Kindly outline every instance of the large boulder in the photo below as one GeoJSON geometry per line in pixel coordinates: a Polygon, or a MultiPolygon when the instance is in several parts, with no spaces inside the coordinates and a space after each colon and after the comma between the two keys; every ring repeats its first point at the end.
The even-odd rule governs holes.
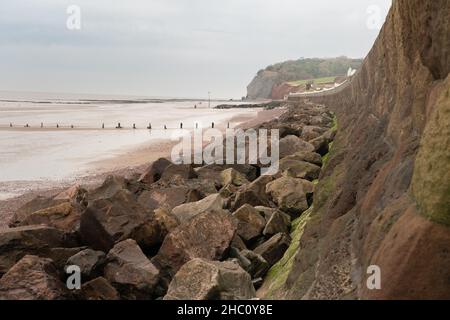
{"type": "Polygon", "coordinates": [[[120,296],[116,289],[103,277],[98,277],[83,284],[81,288],[80,297],[84,300],[119,300],[120,296]]]}
{"type": "Polygon", "coordinates": [[[193,259],[184,265],[177,273],[171,282],[167,293],[163,300],[247,300],[255,298],[256,294],[249,274],[242,269],[238,264],[230,262],[217,262],[200,259],[193,259]]]}
{"type": "Polygon", "coordinates": [[[26,217],[34,212],[51,207],[59,205],[68,201],[64,199],[55,199],[52,197],[48,197],[38,196],[25,204],[16,211],[11,219],[9,223],[10,227],[16,227],[20,225],[20,223],[24,221],[26,217]]]}
{"type": "Polygon", "coordinates": [[[312,152],[316,150],[315,149],[313,145],[297,137],[297,136],[292,135],[284,138],[280,139],[279,144],[279,154],[280,158],[284,158],[285,157],[293,154],[300,151],[308,152],[312,152]]]}
{"type": "Polygon", "coordinates": [[[247,164],[226,164],[220,165],[216,164],[207,165],[196,169],[198,175],[206,179],[213,179],[221,185],[222,184],[221,173],[223,170],[232,169],[240,173],[249,181],[254,181],[258,176],[258,169],[254,166],[247,164]]]}
{"type": "Polygon", "coordinates": [[[243,205],[248,204],[254,206],[266,206],[270,207],[271,205],[270,201],[266,193],[266,185],[271,182],[274,178],[268,175],[265,175],[260,177],[251,183],[247,185],[242,186],[238,192],[236,193],[236,197],[232,207],[235,211],[243,205]]]}
{"type": "Polygon", "coordinates": [[[173,231],[174,230],[178,227],[180,223],[178,219],[170,213],[170,211],[165,208],[159,208],[154,211],[154,218],[157,223],[159,227],[161,238],[164,239],[166,235],[173,231]]]}
{"type": "Polygon", "coordinates": [[[123,298],[128,299],[150,299],[154,296],[155,290],[159,280],[159,271],[147,258],[134,240],[128,239],[117,244],[111,249],[107,256],[107,264],[104,269],[105,278],[118,290],[123,298]]]}
{"type": "Polygon", "coordinates": [[[262,244],[255,249],[254,253],[261,255],[271,266],[273,265],[281,259],[286,251],[290,247],[291,238],[286,234],[282,233],[278,233],[262,244]]]}
{"type": "Polygon", "coordinates": [[[281,210],[276,210],[270,217],[268,220],[266,225],[262,233],[266,236],[271,236],[278,233],[284,233],[288,234],[291,223],[291,217],[283,212],[279,211],[281,210]]]}
{"type": "Polygon", "coordinates": [[[312,195],[314,191],[314,184],[306,180],[292,178],[290,177],[282,177],[268,184],[267,183],[266,191],[281,210],[292,215],[298,215],[307,210],[312,200],[312,195]]]}
{"type": "Polygon", "coordinates": [[[182,185],[197,193],[198,194],[200,198],[203,198],[216,193],[218,189],[214,181],[215,180],[210,179],[196,178],[197,179],[193,179],[182,181],[182,185]]]}
{"type": "Polygon", "coordinates": [[[314,164],[308,162],[288,159],[285,159],[280,160],[279,167],[283,175],[286,176],[296,178],[304,179],[312,181],[318,179],[320,175],[321,169],[320,167],[314,164]]]}
{"type": "Polygon", "coordinates": [[[223,210],[224,204],[224,200],[220,194],[215,194],[207,197],[199,201],[185,204],[179,206],[172,209],[171,214],[173,216],[181,223],[185,223],[189,221],[194,217],[202,213],[209,212],[219,212],[223,210]]]}
{"type": "Polygon", "coordinates": [[[221,185],[223,186],[230,185],[241,186],[249,183],[245,176],[236,170],[232,168],[230,168],[221,172],[220,177],[221,175],[221,185]]]}
{"type": "Polygon", "coordinates": [[[160,158],[149,166],[140,177],[138,181],[149,185],[153,183],[158,181],[161,177],[164,171],[168,166],[172,164],[170,161],[164,158],[160,158]]]}
{"type": "Polygon", "coordinates": [[[185,180],[197,178],[198,176],[194,169],[192,165],[186,164],[170,164],[170,165],[166,167],[163,173],[162,172],[161,180],[166,181],[170,181],[175,178],[177,177],[185,180]]]}
{"type": "Polygon", "coordinates": [[[154,210],[163,207],[170,211],[173,208],[182,204],[200,200],[202,198],[200,193],[185,186],[172,186],[164,187],[156,186],[149,190],[142,192],[138,199],[139,204],[146,208],[150,210],[154,210]]]}
{"type": "Polygon", "coordinates": [[[197,216],[187,223],[179,227],[167,235],[158,253],[152,260],[156,266],[161,269],[166,280],[170,280],[183,264],[195,258],[202,258],[212,260],[218,260],[222,258],[228,249],[236,231],[236,224],[230,214],[226,212],[212,212],[210,213],[204,213],[197,216]]]}
{"type": "Polygon", "coordinates": [[[256,209],[249,205],[245,204],[233,213],[233,217],[237,219],[238,222],[237,233],[244,241],[249,241],[261,235],[266,223],[265,219],[256,209]]]}
{"type": "Polygon", "coordinates": [[[329,143],[331,142],[327,135],[322,135],[310,141],[310,142],[314,147],[314,151],[319,154],[323,156],[327,154],[329,151],[329,143]]]}
{"type": "Polygon", "coordinates": [[[80,233],[83,241],[88,244],[94,249],[106,252],[113,247],[116,242],[122,241],[130,238],[135,240],[146,249],[156,245],[162,241],[159,226],[155,220],[152,212],[139,205],[132,194],[125,190],[121,190],[109,199],[100,199],[92,202],[81,216],[80,233]]]}
{"type": "Polygon", "coordinates": [[[247,249],[239,250],[235,248],[231,248],[230,252],[230,256],[236,259],[240,266],[247,272],[251,275],[252,279],[254,279],[262,277],[266,274],[270,267],[266,260],[262,256],[255,253],[247,249]]]}
{"type": "Polygon", "coordinates": [[[309,126],[304,126],[302,131],[301,138],[305,140],[305,141],[309,141],[314,139],[326,132],[327,128],[322,127],[318,126],[313,126],[307,125],[309,126]]]}
{"type": "Polygon", "coordinates": [[[128,180],[121,176],[110,175],[106,178],[101,186],[93,190],[88,193],[88,197],[89,201],[112,198],[117,192],[128,188],[128,180]]]}
{"type": "Polygon", "coordinates": [[[60,204],[52,207],[51,207],[34,212],[26,216],[20,225],[36,225],[40,224],[45,225],[59,229],[69,233],[78,231],[80,222],[81,213],[85,208],[79,204],[72,202],[64,202],[60,204]]]}
{"type": "Polygon", "coordinates": [[[26,255],[35,255],[43,257],[52,257],[53,254],[52,249],[57,248],[74,247],[78,244],[71,239],[68,239],[66,234],[63,231],[50,227],[38,225],[36,226],[27,226],[8,229],[0,231],[0,274],[7,272],[16,262],[26,255]]]}
{"type": "Polygon", "coordinates": [[[95,251],[91,249],[85,249],[70,257],[67,261],[66,266],[70,266],[74,265],[79,267],[81,272],[82,279],[91,279],[96,276],[100,275],[103,264],[104,266],[106,256],[104,252],[100,251],[95,251]]]}
{"type": "Polygon", "coordinates": [[[5,274],[0,280],[0,300],[64,300],[72,298],[71,294],[68,290],[65,284],[60,281],[58,272],[51,259],[43,258],[31,255],[26,255],[5,274]]]}
{"type": "Polygon", "coordinates": [[[322,166],[322,158],[320,154],[314,152],[310,152],[300,151],[288,156],[283,158],[283,160],[293,160],[309,162],[318,166],[322,166]]]}

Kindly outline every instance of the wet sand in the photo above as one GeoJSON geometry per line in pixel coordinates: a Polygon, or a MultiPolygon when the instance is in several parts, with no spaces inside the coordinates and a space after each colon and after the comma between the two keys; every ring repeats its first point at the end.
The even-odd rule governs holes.
{"type": "MultiPolygon", "coordinates": [[[[150,163],[162,157],[170,158],[170,152],[172,148],[177,142],[165,141],[155,141],[127,150],[122,154],[109,159],[101,160],[94,160],[91,164],[91,168],[83,176],[72,179],[74,180],[50,181],[25,181],[0,183],[0,189],[7,190],[9,185],[13,184],[20,183],[23,190],[27,190],[22,195],[5,200],[0,200],[0,229],[7,228],[8,222],[15,211],[23,205],[37,196],[43,196],[50,197],[55,195],[77,183],[87,189],[95,188],[101,184],[108,175],[122,175],[126,177],[136,176],[142,173],[150,163]]],[[[257,113],[256,117],[246,116],[237,116],[232,118],[230,122],[239,124],[236,126],[244,129],[254,127],[259,124],[269,121],[278,117],[286,110],[282,108],[270,110],[262,110],[257,113]]],[[[224,131],[224,125],[216,127],[224,131]]]]}

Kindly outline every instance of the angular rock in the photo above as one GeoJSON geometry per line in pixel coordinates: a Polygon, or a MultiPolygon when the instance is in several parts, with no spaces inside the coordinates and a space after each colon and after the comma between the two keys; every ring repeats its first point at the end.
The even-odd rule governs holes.
{"type": "Polygon", "coordinates": [[[151,164],[144,172],[141,176],[140,176],[138,181],[147,184],[151,184],[158,181],[161,177],[164,171],[168,166],[172,164],[170,161],[164,158],[160,158],[151,164]]]}
{"type": "Polygon", "coordinates": [[[329,144],[331,141],[324,135],[322,135],[310,141],[310,142],[314,147],[314,151],[319,154],[323,156],[327,154],[329,151],[329,144]]]}
{"type": "Polygon", "coordinates": [[[68,259],[78,253],[82,251],[87,249],[87,247],[83,246],[85,247],[62,248],[50,248],[48,252],[45,256],[46,257],[51,259],[54,263],[58,270],[64,270],[64,268],[68,259]]]}
{"type": "Polygon", "coordinates": [[[291,135],[281,139],[279,142],[279,154],[280,158],[284,158],[285,157],[293,154],[300,151],[308,152],[312,152],[316,150],[315,149],[314,146],[310,143],[304,141],[296,136],[291,135]]]}
{"type": "Polygon", "coordinates": [[[320,175],[321,169],[318,165],[312,164],[308,162],[288,159],[285,158],[280,161],[279,165],[280,171],[281,169],[283,175],[286,176],[296,178],[304,179],[312,181],[318,179],[320,175]]]}
{"type": "Polygon", "coordinates": [[[197,201],[201,199],[201,195],[197,192],[192,190],[185,186],[171,186],[169,187],[155,187],[150,190],[142,192],[138,199],[138,203],[144,207],[150,210],[154,210],[163,207],[170,211],[175,207],[188,202],[197,201]]]}
{"type": "Polygon", "coordinates": [[[197,169],[198,174],[205,178],[209,179],[213,178],[214,179],[218,178],[221,183],[220,173],[224,170],[232,168],[233,169],[245,176],[246,180],[253,181],[258,177],[258,172],[257,168],[251,165],[247,164],[226,164],[222,165],[214,164],[210,164],[212,165],[207,165],[197,169]]]}
{"type": "Polygon", "coordinates": [[[40,224],[45,225],[59,229],[64,231],[68,233],[72,232],[76,232],[79,228],[81,213],[84,208],[80,205],[76,203],[72,202],[63,202],[61,204],[34,212],[26,216],[24,220],[19,224],[23,226],[28,225],[36,225],[40,224]]]}
{"type": "Polygon", "coordinates": [[[212,213],[204,213],[195,217],[189,222],[179,227],[168,235],[166,237],[158,253],[152,260],[162,271],[166,280],[170,280],[183,264],[195,258],[202,258],[212,260],[217,260],[223,258],[235,234],[237,227],[233,219],[229,213],[223,212],[214,212],[212,213]]]}
{"type": "Polygon", "coordinates": [[[293,160],[309,162],[318,166],[322,166],[322,158],[320,154],[313,152],[308,152],[300,151],[284,158],[282,159],[285,160],[293,160]]]}
{"type": "Polygon", "coordinates": [[[247,249],[247,247],[242,239],[239,235],[238,236],[236,233],[231,242],[230,247],[237,248],[235,249],[242,250],[247,249]]]}
{"type": "Polygon", "coordinates": [[[232,168],[230,168],[221,172],[221,181],[223,186],[230,185],[241,186],[245,184],[248,184],[249,182],[244,175],[232,168]]]}
{"type": "Polygon", "coordinates": [[[213,180],[209,179],[189,179],[191,180],[187,180],[183,181],[183,186],[185,186],[191,190],[199,194],[200,198],[200,199],[208,196],[212,194],[216,194],[218,189],[217,190],[216,185],[213,180]]]}
{"type": "Polygon", "coordinates": [[[309,141],[314,139],[318,137],[324,133],[327,129],[322,127],[316,126],[304,126],[302,131],[301,138],[305,140],[305,141],[309,141]]]}
{"type": "Polygon", "coordinates": [[[266,185],[271,182],[274,178],[271,176],[265,175],[260,177],[251,183],[247,185],[242,186],[240,190],[236,194],[236,198],[233,204],[232,209],[236,210],[246,203],[252,206],[270,206],[271,204],[269,199],[265,191],[266,189],[266,185]]]}
{"type": "Polygon", "coordinates": [[[226,185],[220,189],[219,194],[224,198],[229,198],[233,196],[238,191],[238,187],[234,185],[230,184],[229,184],[227,185],[226,185]]]}
{"type": "Polygon", "coordinates": [[[261,256],[257,254],[252,251],[246,249],[242,250],[238,250],[234,248],[230,248],[230,256],[237,259],[240,266],[247,272],[251,275],[252,279],[262,277],[266,274],[270,267],[266,260],[261,256]]]}
{"type": "Polygon", "coordinates": [[[166,235],[174,230],[178,227],[180,223],[177,218],[170,213],[167,209],[163,208],[159,208],[154,211],[154,218],[158,225],[161,233],[161,238],[164,239],[166,235]]]}
{"type": "Polygon", "coordinates": [[[79,184],[76,184],[71,187],[55,196],[54,200],[58,201],[59,200],[68,201],[79,204],[87,207],[87,203],[88,191],[80,186],[79,184]]]}
{"type": "Polygon", "coordinates": [[[177,176],[184,180],[193,179],[198,177],[192,165],[184,164],[170,164],[170,165],[166,167],[161,177],[161,180],[168,181],[172,180],[173,179],[177,176]]]}
{"type": "Polygon", "coordinates": [[[126,189],[128,185],[128,180],[123,177],[119,176],[114,176],[112,175],[107,177],[101,186],[89,192],[88,197],[89,201],[112,198],[118,191],[126,189]]]}
{"type": "Polygon", "coordinates": [[[74,247],[78,244],[67,238],[63,231],[53,228],[45,226],[24,226],[0,231],[0,274],[7,272],[16,262],[26,255],[35,255],[43,257],[50,257],[52,253],[51,249],[55,248],[74,247]]]}
{"type": "Polygon", "coordinates": [[[292,239],[287,235],[282,233],[278,233],[272,237],[264,243],[257,247],[253,252],[260,255],[272,266],[281,259],[288,248],[292,239]]]}
{"type": "Polygon", "coordinates": [[[284,233],[288,234],[291,222],[291,217],[288,215],[278,210],[276,210],[271,216],[268,221],[262,233],[266,236],[271,236],[278,233],[284,233]]]}
{"type": "Polygon", "coordinates": [[[167,294],[163,300],[248,300],[254,298],[256,294],[250,276],[237,264],[230,262],[215,262],[202,259],[193,259],[184,265],[177,273],[170,284],[167,294]]]}
{"type": "Polygon", "coordinates": [[[83,284],[81,288],[81,293],[80,295],[83,300],[119,300],[120,296],[116,289],[103,277],[99,277],[94,279],[83,284]]]}
{"type": "Polygon", "coordinates": [[[271,216],[276,212],[280,210],[276,208],[274,208],[259,206],[255,207],[255,208],[261,215],[265,217],[266,222],[270,220],[271,216]]]}
{"type": "Polygon", "coordinates": [[[249,241],[261,235],[266,223],[265,219],[256,209],[249,205],[245,204],[233,213],[233,217],[237,219],[238,222],[237,233],[244,241],[249,241]]]}
{"type": "Polygon", "coordinates": [[[298,215],[308,209],[314,189],[314,184],[306,180],[292,178],[290,177],[282,177],[268,184],[267,183],[266,191],[283,212],[293,215],[298,215]]]}
{"type": "Polygon", "coordinates": [[[87,249],[82,251],[81,251],[68,259],[66,265],[67,266],[75,265],[79,267],[82,275],[82,279],[91,279],[99,275],[104,264],[106,260],[106,254],[101,251],[95,251],[91,249],[87,249]]]}
{"type": "Polygon", "coordinates": [[[21,222],[25,220],[27,216],[37,211],[51,207],[59,205],[63,203],[68,201],[64,199],[56,200],[53,198],[38,196],[18,209],[14,214],[9,224],[10,227],[15,227],[19,226],[21,222]]]}
{"type": "Polygon", "coordinates": [[[104,267],[104,276],[120,293],[124,299],[151,299],[154,293],[159,280],[159,271],[147,258],[134,240],[128,239],[115,245],[107,255],[108,264],[104,267]]]}
{"type": "Polygon", "coordinates": [[[64,300],[72,298],[72,297],[65,284],[61,282],[56,268],[51,259],[36,257],[38,256],[26,255],[5,274],[0,280],[0,300],[64,300]]]}
{"type": "Polygon", "coordinates": [[[221,171],[217,170],[214,169],[207,166],[203,166],[205,167],[196,168],[195,170],[197,174],[199,179],[208,180],[212,181],[214,184],[216,188],[220,188],[224,185],[222,185],[221,171]]]}
{"type": "Polygon", "coordinates": [[[121,190],[109,199],[100,199],[92,202],[81,216],[80,233],[83,241],[89,244],[93,249],[107,252],[117,242],[129,239],[134,239],[145,248],[151,247],[156,245],[162,241],[159,227],[154,218],[153,213],[139,205],[131,193],[125,190],[121,190]]]}
{"type": "Polygon", "coordinates": [[[199,201],[185,204],[179,206],[172,209],[171,214],[173,216],[182,224],[188,222],[194,217],[202,213],[209,212],[219,212],[223,210],[224,204],[224,200],[220,194],[215,194],[207,197],[199,201]]]}

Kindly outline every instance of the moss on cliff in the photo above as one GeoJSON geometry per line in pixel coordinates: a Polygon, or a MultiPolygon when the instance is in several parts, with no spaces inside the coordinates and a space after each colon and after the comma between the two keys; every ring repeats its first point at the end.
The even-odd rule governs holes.
{"type": "Polygon", "coordinates": [[[450,226],[450,119],[450,79],[448,78],[443,84],[443,89],[438,99],[425,130],[418,155],[416,159],[413,178],[412,191],[422,215],[437,223],[450,226]]]}
{"type": "Polygon", "coordinates": [[[303,234],[304,229],[310,218],[313,211],[313,207],[311,207],[298,218],[292,222],[291,231],[291,235],[292,241],[290,246],[285,253],[282,259],[271,268],[266,276],[263,287],[265,298],[270,299],[278,295],[277,291],[283,288],[293,264],[294,258],[299,246],[301,237],[303,234]]]}

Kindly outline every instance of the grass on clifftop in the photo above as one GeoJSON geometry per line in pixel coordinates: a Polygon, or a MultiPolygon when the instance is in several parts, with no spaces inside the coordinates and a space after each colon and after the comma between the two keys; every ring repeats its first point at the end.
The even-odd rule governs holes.
{"type": "Polygon", "coordinates": [[[335,81],[336,77],[325,77],[321,78],[311,79],[292,81],[288,82],[289,85],[296,86],[305,85],[309,82],[314,82],[312,83],[316,84],[333,83],[335,81]]]}

